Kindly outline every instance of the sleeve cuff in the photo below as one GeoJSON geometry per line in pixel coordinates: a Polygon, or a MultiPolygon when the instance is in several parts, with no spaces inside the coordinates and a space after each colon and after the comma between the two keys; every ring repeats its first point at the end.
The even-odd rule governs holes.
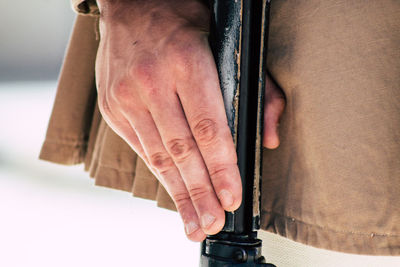
{"type": "Polygon", "coordinates": [[[97,5],[96,0],[71,0],[73,9],[80,14],[87,15],[98,16],[100,13],[97,5]]]}

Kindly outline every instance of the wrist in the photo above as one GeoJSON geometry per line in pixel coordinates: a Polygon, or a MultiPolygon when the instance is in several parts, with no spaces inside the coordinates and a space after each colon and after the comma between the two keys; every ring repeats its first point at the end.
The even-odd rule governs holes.
{"type": "Polygon", "coordinates": [[[107,24],[117,22],[129,24],[152,20],[158,23],[164,23],[176,22],[180,20],[190,24],[198,24],[198,26],[202,27],[206,24],[208,30],[209,14],[208,6],[204,2],[204,0],[185,0],[181,1],[171,0],[96,0],[100,11],[101,20],[107,24]]]}

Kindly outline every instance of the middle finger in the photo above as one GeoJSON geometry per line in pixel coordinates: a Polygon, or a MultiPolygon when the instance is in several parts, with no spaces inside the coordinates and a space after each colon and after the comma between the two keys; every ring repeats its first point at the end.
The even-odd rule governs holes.
{"type": "Polygon", "coordinates": [[[181,174],[194,206],[200,219],[201,226],[206,234],[214,234],[220,231],[224,225],[225,219],[224,211],[215,193],[205,164],[187,122],[179,100],[176,94],[170,91],[169,95],[165,93],[159,101],[152,99],[150,107],[150,111],[159,131],[165,147],[181,174]]]}

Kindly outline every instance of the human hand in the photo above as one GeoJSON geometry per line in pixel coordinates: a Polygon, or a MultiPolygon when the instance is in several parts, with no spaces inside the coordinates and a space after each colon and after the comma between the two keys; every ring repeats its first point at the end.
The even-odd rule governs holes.
{"type": "MultiPolygon", "coordinates": [[[[186,233],[191,240],[200,241],[204,239],[206,234],[214,234],[220,231],[224,224],[224,210],[233,211],[241,204],[241,183],[236,161],[235,149],[227,122],[215,65],[208,44],[207,36],[209,15],[206,7],[194,0],[178,1],[113,1],[98,0],[102,16],[100,22],[101,39],[96,64],[96,78],[100,109],[109,126],[127,142],[145,162],[172,197],[185,225],[186,233]],[[231,192],[233,201],[222,192],[231,192]]],[[[279,88],[268,77],[266,92],[264,146],[274,148],[280,144],[276,129],[278,121],[284,107],[284,98],[279,88]]]]}
{"type": "Polygon", "coordinates": [[[100,24],[101,39],[96,62],[96,77],[99,105],[102,115],[111,128],[125,140],[146,163],[171,196],[182,218],[189,239],[196,241],[204,240],[206,234],[215,234],[223,228],[225,217],[224,210],[232,211],[238,208],[241,202],[241,182],[237,164],[235,148],[227,122],[215,64],[208,43],[209,16],[208,9],[196,0],[176,1],[172,0],[116,1],[98,0],[101,13],[100,24]]]}

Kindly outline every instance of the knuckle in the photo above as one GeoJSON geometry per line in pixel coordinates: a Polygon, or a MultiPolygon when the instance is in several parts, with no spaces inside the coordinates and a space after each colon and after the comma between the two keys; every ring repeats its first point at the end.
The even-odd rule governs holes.
{"type": "Polygon", "coordinates": [[[178,193],[174,194],[171,196],[174,201],[176,206],[178,210],[184,210],[185,206],[186,206],[191,203],[191,201],[190,197],[187,192],[183,192],[185,193],[178,193]]]}
{"type": "Polygon", "coordinates": [[[154,76],[157,70],[157,63],[156,59],[152,56],[150,55],[146,55],[137,61],[131,68],[130,73],[132,78],[140,83],[145,86],[149,86],[153,84],[154,78],[154,76]]]}
{"type": "Polygon", "coordinates": [[[222,179],[227,178],[227,174],[232,165],[228,165],[224,164],[222,165],[216,165],[209,168],[209,174],[211,178],[213,181],[214,182],[224,180],[222,179]]]}
{"type": "Polygon", "coordinates": [[[132,93],[132,91],[129,85],[126,81],[121,80],[121,81],[116,82],[111,91],[111,95],[113,99],[114,99],[119,103],[124,102],[130,99],[131,99],[132,93]]]}
{"type": "Polygon", "coordinates": [[[174,67],[181,73],[190,73],[194,67],[195,61],[195,55],[199,53],[199,50],[197,45],[193,43],[193,39],[188,38],[184,36],[178,36],[180,37],[175,39],[169,43],[168,49],[168,53],[169,57],[174,63],[174,67]]]}
{"type": "Polygon", "coordinates": [[[174,64],[176,68],[182,72],[188,72],[191,70],[192,66],[192,57],[187,47],[183,47],[179,52],[175,52],[174,60],[175,62],[174,64]]]}
{"type": "Polygon", "coordinates": [[[193,130],[193,134],[198,141],[204,145],[208,145],[212,143],[215,141],[217,134],[217,127],[216,122],[210,119],[204,119],[200,121],[194,126],[193,130]]]}
{"type": "Polygon", "coordinates": [[[150,99],[151,99],[151,103],[158,105],[156,104],[161,102],[159,101],[163,101],[164,98],[162,93],[162,89],[159,87],[151,86],[147,86],[144,91],[144,95],[150,99]]]}
{"type": "Polygon", "coordinates": [[[177,178],[172,169],[165,169],[167,170],[159,171],[160,177],[162,184],[168,188],[179,188],[181,185],[181,181],[177,178]]]}
{"type": "Polygon", "coordinates": [[[161,152],[159,152],[150,156],[149,159],[150,165],[157,170],[161,172],[165,172],[172,168],[173,166],[173,162],[171,158],[165,153],[161,152]]]}
{"type": "Polygon", "coordinates": [[[211,190],[205,186],[193,186],[195,187],[188,188],[189,195],[192,201],[194,202],[207,198],[211,194],[211,190]]]}
{"type": "Polygon", "coordinates": [[[189,138],[186,139],[174,139],[168,142],[167,143],[167,147],[170,152],[170,153],[178,162],[183,161],[184,161],[193,154],[194,145],[189,138]]]}
{"type": "Polygon", "coordinates": [[[147,97],[154,99],[160,98],[162,96],[161,92],[161,88],[157,85],[157,77],[156,79],[157,73],[155,63],[144,61],[136,64],[132,69],[132,79],[134,79],[137,84],[142,90],[141,92],[147,97]]]}

